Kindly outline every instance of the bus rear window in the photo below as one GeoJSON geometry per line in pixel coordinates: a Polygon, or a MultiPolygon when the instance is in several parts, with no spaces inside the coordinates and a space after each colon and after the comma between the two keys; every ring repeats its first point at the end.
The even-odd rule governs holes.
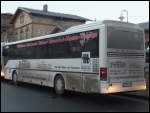
{"type": "Polygon", "coordinates": [[[107,32],[107,40],[108,38],[107,46],[108,48],[123,49],[130,49],[143,50],[144,48],[143,32],[142,31],[134,30],[135,31],[131,30],[125,30],[117,28],[118,29],[116,29],[112,27],[108,27],[107,32]]]}

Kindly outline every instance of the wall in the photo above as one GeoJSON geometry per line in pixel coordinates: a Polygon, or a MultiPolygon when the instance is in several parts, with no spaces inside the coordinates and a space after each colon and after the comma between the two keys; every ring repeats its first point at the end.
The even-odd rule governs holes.
{"type": "Polygon", "coordinates": [[[11,14],[6,13],[2,13],[1,16],[1,42],[5,42],[4,41],[6,42],[10,40],[10,36],[11,38],[13,34],[13,27],[11,23],[10,25],[10,21],[13,15],[11,14]]]}
{"type": "Polygon", "coordinates": [[[34,22],[33,27],[33,37],[41,36],[45,35],[50,34],[51,30],[55,27],[53,26],[42,24],[35,24],[34,22]]]}
{"type": "Polygon", "coordinates": [[[17,17],[14,22],[14,28],[16,29],[24,26],[28,24],[32,23],[32,20],[29,14],[23,11],[21,13],[20,12],[18,16],[17,14],[17,17]],[[22,23],[20,23],[20,16],[24,15],[22,16],[24,16],[24,22],[22,23]]]}
{"type": "Polygon", "coordinates": [[[73,20],[69,19],[64,19],[53,17],[34,16],[27,13],[23,11],[22,11],[15,16],[17,16],[14,22],[14,26],[15,30],[14,29],[15,39],[17,40],[21,40],[29,38],[41,36],[46,35],[51,33],[53,29],[57,27],[59,28],[63,31],[68,28],[75,25],[84,24],[84,21],[73,20]],[[21,16],[22,17],[24,17],[24,22],[20,23],[21,16]]]}

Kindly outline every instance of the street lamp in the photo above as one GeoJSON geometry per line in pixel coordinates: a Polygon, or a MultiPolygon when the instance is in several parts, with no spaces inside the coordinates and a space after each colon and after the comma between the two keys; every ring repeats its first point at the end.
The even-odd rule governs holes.
{"type": "Polygon", "coordinates": [[[123,12],[126,12],[127,16],[127,24],[128,22],[128,11],[126,10],[122,10],[121,14],[120,18],[119,16],[120,21],[124,21],[122,20],[126,17],[123,16],[123,12]]]}

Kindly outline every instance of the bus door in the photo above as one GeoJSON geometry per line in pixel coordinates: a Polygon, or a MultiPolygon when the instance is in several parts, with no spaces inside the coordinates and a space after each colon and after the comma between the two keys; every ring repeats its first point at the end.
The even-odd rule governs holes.
{"type": "Polygon", "coordinates": [[[81,68],[83,72],[93,72],[93,59],[95,59],[99,57],[99,30],[97,29],[93,30],[87,32],[83,35],[84,37],[81,41],[80,39],[81,47],[81,68]]]}
{"type": "Polygon", "coordinates": [[[25,77],[26,78],[30,78],[27,76],[31,76],[31,74],[30,74],[28,69],[30,69],[30,62],[27,61],[29,60],[24,59],[20,61],[19,62],[19,68],[18,72],[19,74],[19,78],[22,79],[25,77]]]}

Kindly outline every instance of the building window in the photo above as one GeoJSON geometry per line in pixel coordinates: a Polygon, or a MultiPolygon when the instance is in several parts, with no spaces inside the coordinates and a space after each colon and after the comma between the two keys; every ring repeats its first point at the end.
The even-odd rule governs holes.
{"type": "Polygon", "coordinates": [[[24,15],[22,13],[20,16],[20,24],[24,23],[24,15]]]}
{"type": "Polygon", "coordinates": [[[21,28],[20,33],[20,38],[22,41],[23,37],[23,30],[21,28]]]}
{"type": "Polygon", "coordinates": [[[17,39],[18,40],[20,40],[20,35],[21,37],[20,30],[18,30],[17,39]]]}
{"type": "Polygon", "coordinates": [[[15,31],[14,36],[14,40],[12,41],[17,41],[17,38],[19,34],[18,35],[18,31],[15,31]]]}
{"type": "Polygon", "coordinates": [[[27,38],[29,38],[29,30],[28,26],[25,30],[26,39],[27,38]]]}
{"type": "Polygon", "coordinates": [[[39,28],[38,31],[37,31],[39,35],[41,34],[41,30],[39,28]]]}

